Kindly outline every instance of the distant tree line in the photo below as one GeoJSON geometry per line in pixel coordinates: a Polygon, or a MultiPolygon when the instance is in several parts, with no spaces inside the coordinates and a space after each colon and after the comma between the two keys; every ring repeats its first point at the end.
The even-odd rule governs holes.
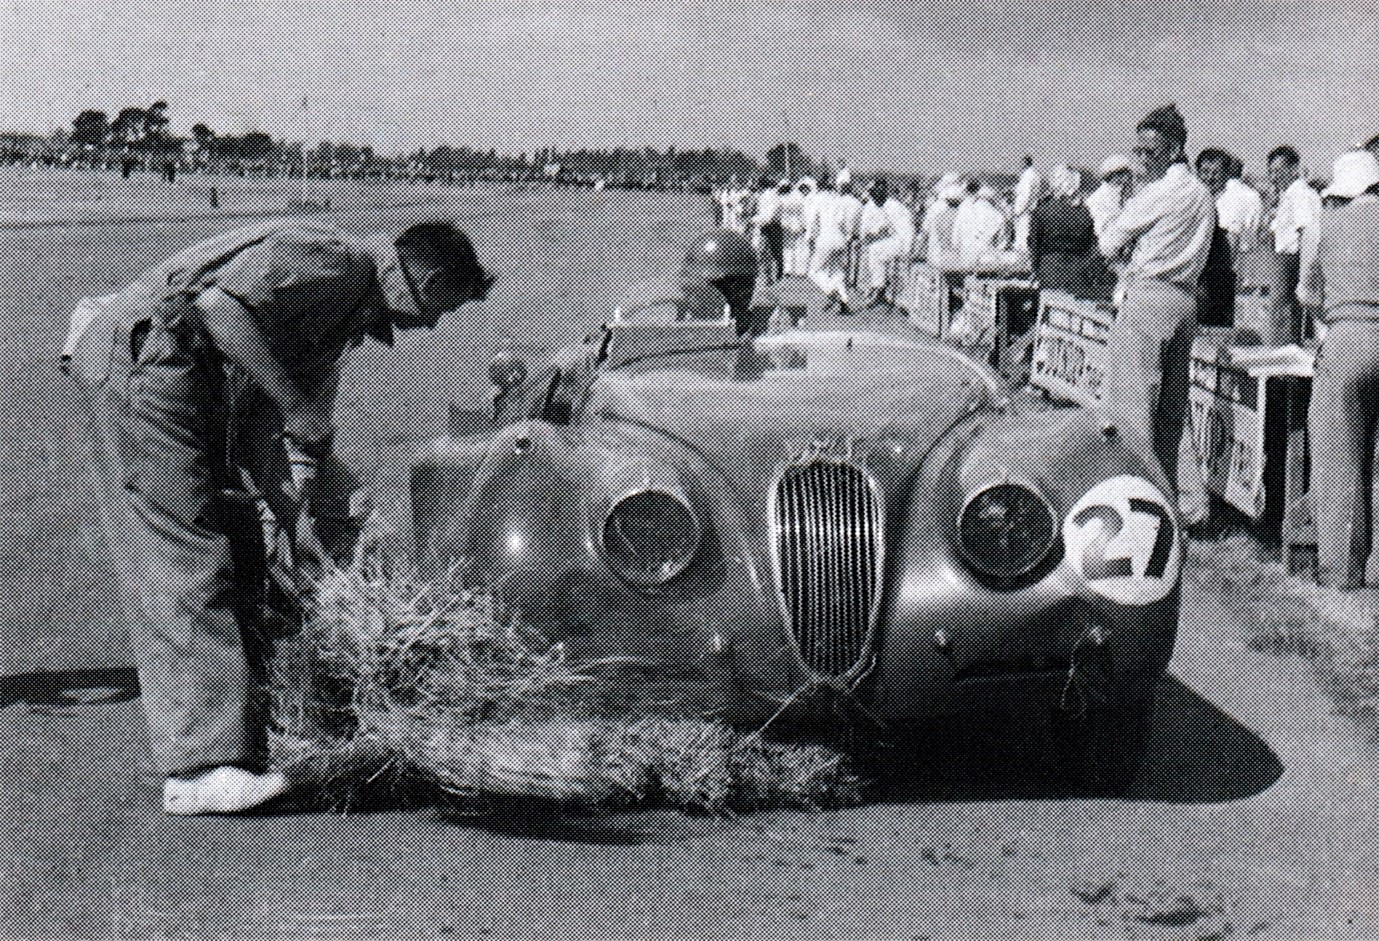
{"type": "Polygon", "coordinates": [[[113,116],[91,108],[77,113],[70,126],[51,135],[0,134],[0,161],[93,167],[176,167],[247,174],[330,176],[402,176],[432,179],[551,179],[566,183],[603,180],[616,185],[661,186],[690,181],[716,183],[736,177],[748,183],[763,175],[775,178],[816,174],[828,166],[810,157],[795,143],[776,144],[760,161],[734,148],[679,149],[675,147],[544,149],[534,153],[506,154],[490,149],[445,144],[398,157],[378,156],[371,147],[345,143],[325,143],[309,148],[256,131],[236,135],[216,132],[204,123],[194,123],[187,138],[171,133],[168,102],[157,101],[147,107],[124,107],[113,116]]]}

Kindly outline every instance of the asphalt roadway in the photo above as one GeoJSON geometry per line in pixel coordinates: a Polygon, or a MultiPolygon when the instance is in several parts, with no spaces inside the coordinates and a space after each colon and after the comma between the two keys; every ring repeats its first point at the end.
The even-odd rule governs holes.
{"type": "Polygon", "coordinates": [[[1190,589],[1170,675],[1161,686],[1149,753],[1142,774],[1122,800],[1054,798],[1037,776],[1006,756],[1018,743],[985,742],[986,755],[939,741],[874,780],[868,804],[848,810],[698,819],[664,811],[589,813],[492,806],[449,818],[427,809],[340,815],[299,807],[239,818],[172,818],[161,814],[131,671],[124,669],[5,677],[0,709],[4,907],[0,930],[11,936],[150,937],[266,936],[811,937],[1371,937],[1378,936],[1379,754],[1346,719],[1336,718],[1301,662],[1251,651],[1231,641],[1234,627],[1216,600],[1190,589]]]}

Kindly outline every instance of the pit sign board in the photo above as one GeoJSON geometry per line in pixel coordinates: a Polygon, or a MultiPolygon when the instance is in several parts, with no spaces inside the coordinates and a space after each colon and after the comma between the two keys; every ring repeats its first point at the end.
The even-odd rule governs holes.
{"type": "Polygon", "coordinates": [[[1311,352],[1295,347],[1244,347],[1223,345],[1209,337],[1201,337],[1194,343],[1190,371],[1191,382],[1189,397],[1194,445],[1206,488],[1252,519],[1260,519],[1265,515],[1267,497],[1265,474],[1271,455],[1270,428],[1280,427],[1280,416],[1269,414],[1270,403],[1280,400],[1268,394],[1270,381],[1286,377],[1310,377],[1314,361],[1311,352]]]}
{"type": "Polygon", "coordinates": [[[1088,404],[1100,400],[1106,371],[1105,359],[1108,341],[1116,316],[1115,308],[1101,302],[1079,299],[1063,292],[1046,291],[1041,294],[1041,306],[1035,338],[1030,379],[1031,385],[1046,392],[1054,399],[1088,404]]]}

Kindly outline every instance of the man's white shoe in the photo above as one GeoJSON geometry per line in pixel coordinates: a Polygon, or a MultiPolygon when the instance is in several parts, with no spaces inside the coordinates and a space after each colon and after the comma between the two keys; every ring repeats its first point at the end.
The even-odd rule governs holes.
{"type": "Polygon", "coordinates": [[[163,790],[163,808],[166,813],[178,815],[232,814],[257,807],[285,793],[288,788],[288,782],[282,773],[256,774],[234,766],[220,766],[190,777],[170,777],[165,780],[163,790]]]}

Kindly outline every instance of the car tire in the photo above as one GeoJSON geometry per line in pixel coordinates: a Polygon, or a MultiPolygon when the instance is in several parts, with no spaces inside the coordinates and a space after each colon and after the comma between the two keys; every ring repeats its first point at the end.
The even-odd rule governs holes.
{"type": "Polygon", "coordinates": [[[1077,715],[1056,704],[1050,722],[1053,766],[1058,782],[1070,793],[1089,796],[1118,796],[1128,789],[1138,775],[1146,750],[1153,707],[1153,698],[1116,703],[1089,705],[1077,715]]]}

